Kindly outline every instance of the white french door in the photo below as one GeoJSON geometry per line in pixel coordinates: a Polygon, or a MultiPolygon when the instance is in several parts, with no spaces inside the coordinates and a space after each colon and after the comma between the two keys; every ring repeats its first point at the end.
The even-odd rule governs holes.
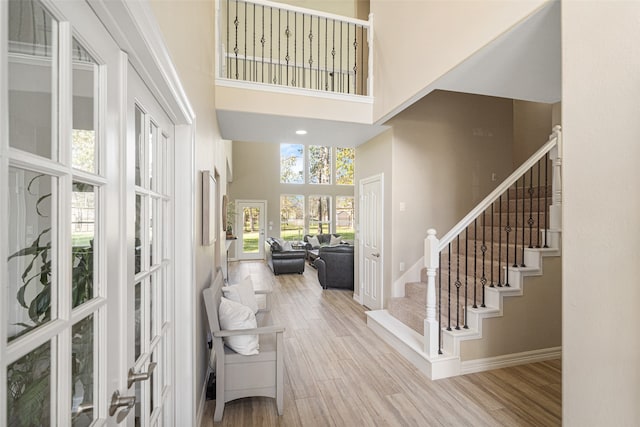
{"type": "Polygon", "coordinates": [[[130,66],[125,56],[85,1],[0,1],[0,105],[0,225],[0,426],[88,426],[92,424],[172,425],[173,411],[170,315],[173,309],[167,296],[173,292],[172,251],[173,126],[130,66]],[[110,408],[117,391],[123,406],[110,408]]]}
{"type": "Polygon", "coordinates": [[[237,222],[236,227],[238,240],[236,244],[237,257],[242,260],[247,260],[264,259],[265,224],[266,212],[266,201],[236,201],[237,211],[237,222]]]}
{"type": "Polygon", "coordinates": [[[361,258],[360,262],[361,270],[360,278],[362,282],[360,291],[362,295],[362,304],[372,310],[383,308],[382,283],[383,262],[382,253],[383,231],[383,196],[382,185],[383,179],[382,175],[377,175],[360,181],[360,208],[359,212],[361,236],[361,258]]]}

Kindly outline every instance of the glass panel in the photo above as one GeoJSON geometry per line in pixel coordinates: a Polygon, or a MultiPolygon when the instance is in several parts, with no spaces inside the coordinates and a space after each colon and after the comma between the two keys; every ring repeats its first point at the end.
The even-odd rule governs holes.
{"type": "Polygon", "coordinates": [[[92,314],[73,326],[72,333],[72,410],[72,425],[82,427],[90,425],[94,418],[94,414],[93,407],[95,403],[93,394],[94,386],[94,315],[92,314]]]}
{"type": "Polygon", "coordinates": [[[330,220],[331,196],[309,196],[309,204],[308,208],[309,222],[309,234],[315,234],[330,233],[330,220]]]}
{"type": "Polygon", "coordinates": [[[141,353],[142,333],[142,322],[143,322],[141,309],[142,297],[142,282],[135,283],[135,350],[135,359],[137,360],[141,353]]]}
{"type": "Polygon", "coordinates": [[[281,219],[280,234],[281,239],[290,240],[302,241],[304,233],[304,196],[300,195],[281,195],[280,200],[280,217],[281,219]]]}
{"type": "Polygon", "coordinates": [[[354,197],[350,196],[336,196],[336,233],[340,235],[343,240],[349,240],[353,241],[355,237],[355,232],[354,223],[355,219],[354,208],[354,197]]]}
{"type": "MultiPolygon", "coordinates": [[[[157,199],[151,198],[149,200],[149,246],[148,248],[149,252],[150,266],[154,265],[154,246],[155,239],[154,232],[155,228],[154,222],[157,222],[156,213],[157,215],[157,205],[158,207],[157,199]]],[[[159,263],[157,256],[155,259],[159,263]]]]}
{"type": "Polygon", "coordinates": [[[134,242],[135,250],[135,272],[136,274],[142,271],[142,226],[141,222],[142,216],[142,208],[143,208],[141,195],[136,195],[136,202],[135,225],[135,244],[134,242]]]}
{"type": "Polygon", "coordinates": [[[144,126],[144,114],[136,104],[135,109],[135,180],[135,185],[140,186],[142,185],[142,167],[144,156],[143,134],[144,126]]]}
{"type": "Polygon", "coordinates": [[[94,296],[94,261],[95,257],[94,250],[96,205],[97,195],[95,187],[86,183],[74,182],[72,196],[72,266],[73,270],[72,307],[76,307],[94,296]]]}
{"type": "Polygon", "coordinates": [[[57,89],[52,83],[58,80],[56,67],[58,54],[57,37],[57,23],[38,1],[9,0],[9,15],[8,35],[9,39],[8,71],[9,133],[9,142],[10,146],[47,158],[57,159],[56,141],[57,105],[56,95],[57,89]]]}
{"type": "Polygon", "coordinates": [[[154,189],[155,191],[157,184],[153,181],[157,174],[155,168],[157,167],[154,163],[156,162],[155,155],[155,151],[158,145],[158,138],[159,134],[157,125],[151,122],[150,126],[149,143],[148,155],[149,167],[149,188],[154,189]]]}
{"type": "Polygon", "coordinates": [[[143,425],[142,418],[142,390],[143,382],[136,382],[135,385],[136,404],[135,405],[135,414],[134,423],[135,427],[139,427],[143,425]]]}
{"type": "Polygon", "coordinates": [[[8,243],[9,255],[8,260],[7,307],[8,336],[10,341],[51,319],[52,297],[52,260],[55,256],[55,252],[52,248],[52,221],[53,190],[57,182],[56,178],[41,174],[15,168],[9,168],[9,203],[8,243]]]}
{"type": "Polygon", "coordinates": [[[73,118],[72,141],[72,167],[89,172],[96,172],[97,148],[96,142],[97,126],[96,114],[98,110],[98,99],[96,87],[98,68],[97,64],[88,52],[73,38],[73,118]]]}
{"type": "Polygon", "coordinates": [[[243,253],[258,253],[259,251],[258,245],[259,239],[259,229],[260,209],[256,208],[245,207],[243,210],[243,253]]]}
{"type": "Polygon", "coordinates": [[[51,426],[50,412],[51,398],[50,393],[51,371],[51,343],[47,342],[7,367],[7,410],[8,420],[7,425],[11,427],[34,426],[51,426]]]}
{"type": "Polygon", "coordinates": [[[157,272],[149,276],[149,302],[148,306],[149,310],[149,327],[148,336],[150,337],[149,341],[151,341],[155,335],[155,331],[154,328],[155,324],[154,319],[154,306],[156,281],[155,279],[157,272]]]}
{"type": "Polygon", "coordinates": [[[309,183],[314,184],[331,184],[331,148],[322,146],[308,146],[309,154],[309,183]]]}
{"type": "Polygon", "coordinates": [[[280,174],[280,183],[294,183],[299,184],[304,183],[304,162],[303,158],[304,150],[304,146],[300,144],[280,144],[280,159],[281,163],[280,174]]]}
{"type": "Polygon", "coordinates": [[[354,171],[355,153],[355,149],[351,148],[336,148],[336,184],[341,185],[354,185],[354,171]]]}
{"type": "MultiPolygon", "coordinates": [[[[156,370],[154,370],[150,377],[150,395],[149,416],[152,413],[155,406],[155,402],[157,401],[156,394],[157,392],[155,387],[156,385],[155,376],[156,378],[156,370]]],[[[151,356],[151,362],[156,362],[157,364],[157,359],[156,352],[154,351],[151,356]]]]}

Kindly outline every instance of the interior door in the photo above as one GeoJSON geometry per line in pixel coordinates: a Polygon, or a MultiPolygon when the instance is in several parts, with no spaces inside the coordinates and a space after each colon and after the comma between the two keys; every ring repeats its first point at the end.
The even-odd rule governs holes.
{"type": "Polygon", "coordinates": [[[382,253],[383,231],[383,193],[382,189],[383,175],[378,175],[360,181],[360,208],[361,252],[361,258],[360,262],[361,270],[361,281],[362,303],[371,310],[383,308],[382,284],[383,262],[382,253]]]}
{"type": "Polygon", "coordinates": [[[123,344],[128,370],[127,377],[128,393],[136,397],[134,416],[129,417],[128,424],[138,426],[163,425],[163,420],[170,420],[168,413],[172,405],[171,386],[172,370],[170,360],[171,327],[169,321],[168,295],[173,295],[172,269],[173,247],[169,237],[173,235],[171,210],[173,181],[171,164],[174,133],[174,125],[145,85],[130,63],[127,72],[128,91],[127,112],[127,166],[126,170],[127,238],[126,340],[123,344]]]}
{"type": "Polygon", "coordinates": [[[265,224],[266,212],[266,201],[237,201],[237,221],[239,222],[236,226],[238,237],[236,244],[237,258],[243,260],[260,259],[264,259],[265,224]]]}

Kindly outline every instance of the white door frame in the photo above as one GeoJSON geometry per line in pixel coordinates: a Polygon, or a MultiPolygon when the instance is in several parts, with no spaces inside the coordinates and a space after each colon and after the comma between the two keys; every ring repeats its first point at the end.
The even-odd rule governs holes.
{"type": "Polygon", "coordinates": [[[381,225],[380,234],[380,286],[380,308],[384,308],[384,266],[385,262],[384,247],[384,201],[385,197],[384,190],[384,173],[380,173],[360,180],[359,185],[358,227],[359,233],[359,254],[358,258],[359,262],[358,270],[359,274],[359,303],[364,306],[364,270],[365,259],[363,233],[364,229],[362,225],[362,201],[363,189],[365,185],[376,181],[380,181],[380,190],[381,216],[380,221],[381,225]]]}
{"type": "Polygon", "coordinates": [[[175,125],[174,164],[175,181],[173,214],[175,223],[173,241],[175,246],[174,269],[174,283],[182,285],[175,287],[173,313],[168,313],[175,321],[173,330],[182,332],[173,335],[172,356],[174,378],[170,379],[174,385],[173,419],[176,425],[195,425],[197,407],[194,387],[195,375],[196,310],[195,279],[195,246],[196,242],[194,217],[195,197],[195,115],[172,62],[153,14],[147,2],[132,2],[124,0],[112,0],[107,2],[96,0],[87,0],[120,47],[127,52],[129,60],[139,72],[142,78],[159,101],[175,125]]]}

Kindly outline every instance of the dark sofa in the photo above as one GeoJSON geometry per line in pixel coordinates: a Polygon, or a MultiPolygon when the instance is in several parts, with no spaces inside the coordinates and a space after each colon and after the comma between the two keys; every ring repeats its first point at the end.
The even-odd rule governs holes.
{"type": "Polygon", "coordinates": [[[305,265],[306,249],[284,249],[280,243],[273,237],[270,237],[265,240],[265,251],[268,265],[272,270],[275,275],[286,273],[295,273],[302,274],[304,271],[305,265]]]}
{"type": "Polygon", "coordinates": [[[323,288],[335,288],[354,289],[354,246],[345,244],[342,245],[321,247],[318,251],[318,257],[314,260],[314,265],[317,269],[318,273],[318,280],[323,288]]]}

